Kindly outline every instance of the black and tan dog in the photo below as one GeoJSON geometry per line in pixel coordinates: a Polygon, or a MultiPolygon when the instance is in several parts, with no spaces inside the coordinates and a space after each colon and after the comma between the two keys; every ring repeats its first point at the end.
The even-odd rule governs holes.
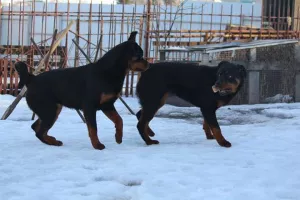
{"type": "Polygon", "coordinates": [[[138,130],[142,138],[147,145],[156,144],[160,143],[156,140],[152,140],[149,136],[154,136],[154,132],[149,127],[149,123],[153,118],[156,113],[165,103],[167,97],[170,92],[200,108],[204,119],[203,126],[207,139],[216,139],[220,146],[226,147],[230,147],[231,143],[226,140],[222,135],[216,116],[216,110],[220,107],[229,103],[231,99],[235,96],[242,86],[246,75],[246,71],[244,66],[222,61],[217,67],[199,66],[192,64],[166,62],[162,63],[151,64],[148,70],[143,72],[137,85],[137,94],[142,108],[137,114],[139,121],[137,125],[138,130]]]}
{"type": "Polygon", "coordinates": [[[137,32],[132,32],[128,40],[116,46],[109,51],[100,59],[95,63],[90,64],[76,68],[71,68],[54,70],[35,76],[29,74],[25,63],[21,62],[16,63],[15,67],[20,76],[20,85],[25,84],[28,88],[26,96],[27,103],[30,108],[39,118],[31,126],[35,132],[38,139],[44,143],[50,145],[61,146],[62,142],[47,134],[49,129],[53,126],[63,106],[74,109],[83,110],[86,121],[90,139],[93,147],[100,150],[105,148],[98,138],[97,134],[96,113],[97,110],[102,110],[105,115],[115,124],[116,131],[115,138],[117,143],[121,143],[123,134],[123,123],[121,118],[114,107],[114,103],[118,97],[121,91],[125,77],[129,70],[139,71],[143,71],[147,69],[149,65],[147,61],[143,59],[143,51],[139,45],[135,42],[137,32]]]}

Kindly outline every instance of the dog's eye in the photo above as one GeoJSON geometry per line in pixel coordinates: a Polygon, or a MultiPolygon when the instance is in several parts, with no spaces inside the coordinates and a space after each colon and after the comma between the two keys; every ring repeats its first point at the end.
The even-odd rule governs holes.
{"type": "Polygon", "coordinates": [[[229,82],[234,83],[236,82],[236,80],[233,76],[229,76],[228,79],[229,82]]]}

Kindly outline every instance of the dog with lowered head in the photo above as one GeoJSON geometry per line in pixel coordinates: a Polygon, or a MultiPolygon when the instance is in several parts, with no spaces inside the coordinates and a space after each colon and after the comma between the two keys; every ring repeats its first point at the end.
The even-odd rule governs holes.
{"type": "Polygon", "coordinates": [[[234,64],[226,61],[222,61],[216,67],[204,66],[205,65],[200,66],[188,63],[166,62],[151,64],[148,70],[142,73],[138,83],[136,92],[142,109],[136,114],[139,119],[137,126],[140,135],[147,145],[158,144],[158,140],[152,140],[149,136],[155,136],[154,132],[150,129],[149,124],[155,114],[165,103],[168,93],[172,93],[192,104],[200,109],[204,118],[203,127],[207,139],[215,139],[221,147],[231,147],[231,143],[224,138],[218,123],[216,115],[216,110],[222,106],[228,104],[232,98],[236,95],[243,85],[246,77],[246,70],[244,66],[238,64],[234,64]]]}

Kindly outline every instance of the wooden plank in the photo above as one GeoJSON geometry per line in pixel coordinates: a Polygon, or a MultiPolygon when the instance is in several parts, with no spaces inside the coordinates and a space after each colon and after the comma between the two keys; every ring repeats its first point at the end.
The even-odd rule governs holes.
{"type": "Polygon", "coordinates": [[[49,50],[41,61],[37,68],[34,72],[33,74],[36,75],[40,73],[43,69],[45,66],[45,59],[47,59],[47,56],[53,55],[52,54],[60,43],[63,38],[71,28],[71,27],[75,22],[76,21],[72,20],[65,29],[56,35],[56,39],[54,43],[53,42],[53,47],[49,50]]]}
{"type": "Polygon", "coordinates": [[[261,35],[259,34],[251,34],[253,35],[247,34],[230,34],[232,35],[227,34],[229,35],[225,35],[222,37],[228,38],[232,37],[241,38],[252,38],[250,37],[255,38],[253,37],[262,38],[277,38],[277,37],[281,38],[285,38],[287,36],[282,34],[276,35],[278,34],[274,35],[276,34],[272,35],[266,34],[261,35]]]}
{"type": "Polygon", "coordinates": [[[7,118],[13,111],[22,98],[26,93],[27,90],[26,86],[24,86],[21,91],[17,96],[12,103],[7,109],[3,115],[1,119],[2,120],[8,119],[7,118]]]}
{"type": "MultiPolygon", "coordinates": [[[[72,20],[65,29],[58,34],[57,33],[57,38],[53,44],[53,45],[51,48],[44,57],[41,61],[37,68],[34,72],[35,75],[39,74],[42,70],[45,65],[45,62],[46,56],[51,55],[59,44],[60,42],[66,34],[70,29],[74,22],[74,20],[72,20]]],[[[21,91],[13,102],[7,109],[3,115],[1,119],[2,120],[4,120],[8,118],[24,95],[26,94],[27,88],[28,87],[24,86],[21,91]]],[[[54,37],[53,40],[54,42],[54,37]]]]}
{"type": "MultiPolygon", "coordinates": [[[[233,32],[247,32],[253,31],[251,32],[256,32],[269,33],[267,32],[273,33],[277,33],[277,30],[271,29],[236,29],[226,29],[222,30],[218,29],[220,30],[171,30],[170,34],[171,33],[182,33],[180,34],[187,33],[204,33],[202,34],[209,33],[218,33],[233,32]]],[[[292,33],[296,33],[300,31],[287,30],[279,30],[279,33],[283,33],[285,32],[292,33]]],[[[156,35],[157,33],[158,32],[162,34],[165,32],[161,30],[150,31],[151,35],[156,35]]]]}
{"type": "MultiPolygon", "coordinates": [[[[207,42],[191,42],[185,41],[187,42],[183,41],[179,42],[180,41],[176,42],[178,41],[171,41],[163,42],[165,41],[156,42],[158,41],[153,41],[153,45],[156,46],[166,46],[164,45],[169,46],[193,46],[207,44],[207,42]]],[[[218,43],[220,42],[210,42],[210,44],[213,44],[218,43]]]]}
{"type": "MultiPolygon", "coordinates": [[[[262,34],[266,35],[275,36],[278,34],[281,35],[283,37],[287,37],[292,36],[296,37],[296,33],[294,32],[282,32],[278,31],[278,33],[277,32],[273,32],[267,33],[269,32],[263,32],[255,31],[250,34],[250,31],[240,31],[242,32],[236,31],[231,31],[231,33],[230,34],[225,32],[223,34],[221,33],[211,33],[209,36],[209,33],[203,34],[193,34],[187,35],[189,34],[175,35],[169,35],[168,38],[206,38],[208,39],[210,37],[221,37],[231,35],[238,35],[240,36],[251,37],[247,35],[252,35],[252,37],[256,37],[262,34]]],[[[150,38],[164,38],[167,36],[163,35],[154,36],[156,35],[150,35],[150,38]]]]}

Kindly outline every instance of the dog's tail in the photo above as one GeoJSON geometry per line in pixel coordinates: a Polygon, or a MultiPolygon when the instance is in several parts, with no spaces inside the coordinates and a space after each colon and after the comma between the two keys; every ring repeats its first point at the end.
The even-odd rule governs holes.
{"type": "Polygon", "coordinates": [[[18,73],[20,77],[20,79],[19,86],[22,87],[25,85],[27,86],[31,81],[34,76],[28,72],[27,65],[23,62],[18,62],[16,63],[15,64],[15,68],[18,73]]]}

